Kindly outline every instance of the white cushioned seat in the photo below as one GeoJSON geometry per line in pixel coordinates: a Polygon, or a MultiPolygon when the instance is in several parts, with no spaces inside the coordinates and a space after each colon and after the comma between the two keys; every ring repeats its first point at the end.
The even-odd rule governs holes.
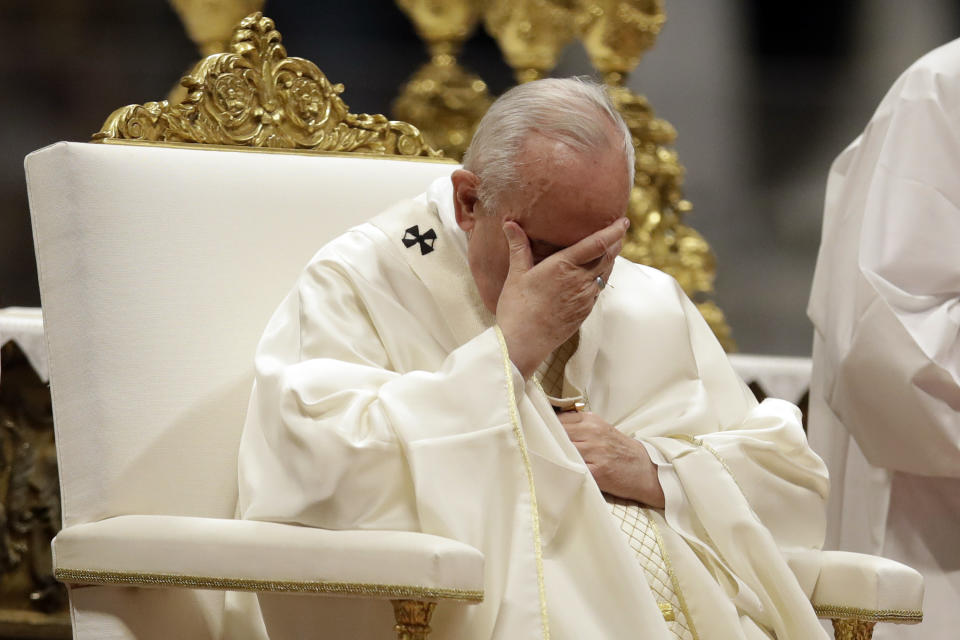
{"type": "Polygon", "coordinates": [[[924,590],[923,577],[918,571],[904,564],[882,557],[843,551],[805,551],[785,553],[790,568],[805,584],[804,575],[817,578],[810,589],[810,600],[821,617],[856,618],[865,620],[916,623],[920,622],[924,590]]]}

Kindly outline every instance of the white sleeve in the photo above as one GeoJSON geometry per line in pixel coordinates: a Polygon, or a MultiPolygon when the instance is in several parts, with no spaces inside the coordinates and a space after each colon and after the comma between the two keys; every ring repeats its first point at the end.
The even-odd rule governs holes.
{"type": "Polygon", "coordinates": [[[338,269],[313,266],[303,274],[299,287],[284,301],[267,328],[256,355],[256,379],[240,449],[239,466],[241,515],[245,518],[292,522],[332,528],[381,528],[416,529],[419,525],[416,469],[410,449],[425,441],[468,437],[479,432],[501,430],[511,423],[507,376],[513,376],[514,393],[522,393],[523,383],[509,363],[496,327],[488,329],[450,353],[438,370],[394,371],[382,341],[351,282],[338,269]]]}
{"type": "MultiPolygon", "coordinates": [[[[956,105],[945,104],[947,98],[939,93],[941,78],[927,80],[921,75],[914,78],[891,109],[887,130],[869,141],[877,156],[865,155],[861,162],[875,163],[851,168],[857,177],[846,188],[863,191],[862,198],[842,200],[851,207],[862,207],[862,226],[841,245],[825,235],[822,252],[856,252],[860,291],[835,290],[829,304],[856,307],[852,329],[829,377],[833,382],[827,393],[828,404],[853,436],[872,465],[923,475],[960,477],[960,250],[960,180],[956,179],[960,160],[956,105]]],[[[855,217],[857,210],[837,210],[826,215],[855,217]]],[[[822,332],[838,332],[838,326],[817,327],[822,332]]]]}

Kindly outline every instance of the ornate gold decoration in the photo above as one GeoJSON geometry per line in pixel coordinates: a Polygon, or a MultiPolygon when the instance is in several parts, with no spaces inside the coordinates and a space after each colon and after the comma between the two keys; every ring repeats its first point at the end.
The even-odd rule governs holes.
{"type": "Polygon", "coordinates": [[[431,630],[429,623],[435,607],[437,603],[412,600],[392,600],[396,623],[395,629],[398,640],[426,640],[431,630]]]}
{"type": "Polygon", "coordinates": [[[835,640],[871,640],[875,622],[855,619],[832,619],[835,640]]]}
{"type": "Polygon", "coordinates": [[[439,599],[478,602],[483,601],[483,591],[409,585],[293,580],[261,580],[245,578],[199,576],[176,574],[108,571],[64,568],[56,568],[56,579],[64,583],[125,585],[132,586],[169,586],[220,590],[326,594],[408,599],[439,599]]]}
{"type": "Polygon", "coordinates": [[[191,73],[181,81],[189,93],[182,103],[173,106],[166,101],[122,107],[111,114],[93,140],[124,139],[336,151],[387,154],[441,156],[426,144],[416,127],[404,122],[389,121],[384,115],[351,114],[339,95],[343,90],[343,84],[332,84],[313,62],[287,55],[273,21],[258,12],[244,18],[234,32],[230,52],[208,56],[197,64],[191,73]]]}
{"type": "Polygon", "coordinates": [[[70,637],[66,590],[53,578],[50,541],[60,528],[60,498],[49,388],[39,378],[18,345],[9,341],[0,350],[2,381],[0,388],[0,531],[0,636],[51,638],[70,637]]]}
{"type": "MultiPolygon", "coordinates": [[[[231,36],[237,23],[244,17],[262,9],[265,0],[168,0],[185,26],[187,34],[197,47],[202,57],[226,51],[229,45],[231,36]]],[[[179,104],[187,95],[184,87],[178,84],[169,93],[167,99],[172,104],[179,104]]]]}
{"type": "Polygon", "coordinates": [[[399,118],[418,126],[428,144],[443,151],[449,156],[460,159],[467,148],[477,124],[492,102],[487,86],[479,76],[466,71],[456,61],[456,54],[479,20],[481,0],[397,0],[397,4],[412,20],[419,35],[427,44],[431,59],[419,69],[403,88],[393,106],[393,113],[399,118]]]}
{"type": "Polygon", "coordinates": [[[541,78],[556,66],[559,55],[576,34],[576,0],[488,0],[484,14],[485,26],[490,35],[496,39],[507,62],[513,69],[518,83],[523,83],[541,78]]]}
{"type": "Polygon", "coordinates": [[[237,23],[245,17],[262,9],[265,0],[168,0],[185,26],[188,35],[198,48],[203,57],[226,51],[237,23]]]}
{"type": "Polygon", "coordinates": [[[676,138],[676,130],[669,122],[657,117],[646,98],[634,93],[625,86],[627,75],[638,63],[644,52],[652,46],[666,19],[662,0],[580,0],[577,22],[578,31],[593,65],[602,75],[615,105],[623,116],[632,134],[636,151],[636,176],[630,200],[629,214],[632,224],[624,244],[623,255],[630,260],[661,269],[676,278],[686,293],[693,299],[725,349],[729,351],[736,349],[721,309],[705,298],[714,291],[713,285],[716,274],[716,259],[706,240],[683,220],[693,207],[684,197],[682,188],[685,170],[672,146],[676,138]]]}
{"type": "Polygon", "coordinates": [[[644,52],[652,48],[666,20],[662,0],[580,0],[577,21],[579,35],[596,69],[602,72],[605,82],[612,86],[622,86],[624,78],[639,62],[644,52]]]}

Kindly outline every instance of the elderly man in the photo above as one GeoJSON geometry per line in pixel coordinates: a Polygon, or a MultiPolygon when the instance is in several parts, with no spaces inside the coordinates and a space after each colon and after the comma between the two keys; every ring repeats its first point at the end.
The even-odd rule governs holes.
{"type": "Polygon", "coordinates": [[[827,480],[822,463],[807,446],[795,407],[779,401],[756,402],[734,373],[702,318],[671,277],[616,257],[628,225],[625,215],[633,176],[631,135],[599,86],[571,79],[533,82],[510,90],[493,105],[476,132],[463,167],[425,192],[343,235],[319,251],[269,324],[256,356],[257,378],[240,452],[240,506],[243,517],[333,528],[401,529],[427,532],[467,542],[485,553],[485,601],[478,606],[441,608],[433,624],[440,638],[754,638],[807,639],[824,636],[809,604],[777,547],[815,548],[822,541],[827,480]]]}

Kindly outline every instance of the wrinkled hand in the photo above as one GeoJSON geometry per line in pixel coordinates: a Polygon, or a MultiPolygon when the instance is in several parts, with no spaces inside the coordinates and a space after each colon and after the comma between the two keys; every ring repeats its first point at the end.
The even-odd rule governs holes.
{"type": "Polygon", "coordinates": [[[570,439],[580,453],[601,490],[615,496],[631,500],[657,508],[663,508],[665,503],[664,495],[657,474],[657,468],[650,458],[642,443],[616,429],[594,413],[588,412],[565,411],[557,415],[570,439]]]}
{"type": "Polygon", "coordinates": [[[521,227],[514,221],[504,222],[503,229],[509,245],[510,259],[509,271],[497,302],[496,319],[504,336],[511,359],[525,378],[529,377],[546,357],[574,333],[590,313],[600,292],[596,282],[596,276],[609,277],[614,260],[620,251],[624,235],[629,224],[625,217],[620,219],[534,265],[528,239],[521,227]]]}

